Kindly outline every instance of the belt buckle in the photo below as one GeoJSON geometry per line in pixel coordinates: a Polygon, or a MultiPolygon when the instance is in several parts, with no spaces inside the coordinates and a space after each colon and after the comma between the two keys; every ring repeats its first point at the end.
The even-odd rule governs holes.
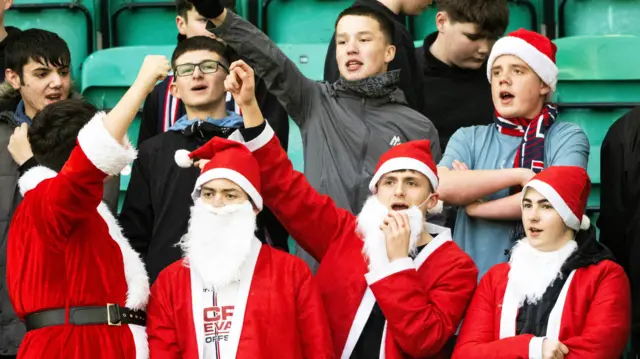
{"type": "Polygon", "coordinates": [[[121,326],[121,317],[118,304],[108,303],[106,307],[107,311],[107,324],[110,326],[121,326]],[[117,319],[115,322],[112,322],[111,313],[111,308],[114,308],[117,319]]]}

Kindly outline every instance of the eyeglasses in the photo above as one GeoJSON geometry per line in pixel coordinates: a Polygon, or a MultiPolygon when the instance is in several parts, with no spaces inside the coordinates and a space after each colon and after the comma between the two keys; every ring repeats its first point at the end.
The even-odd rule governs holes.
{"type": "Polygon", "coordinates": [[[209,74],[216,73],[220,67],[228,73],[229,71],[227,67],[218,61],[212,60],[206,60],[198,64],[187,63],[176,66],[175,73],[178,76],[191,76],[194,72],[197,66],[203,74],[209,74]]]}

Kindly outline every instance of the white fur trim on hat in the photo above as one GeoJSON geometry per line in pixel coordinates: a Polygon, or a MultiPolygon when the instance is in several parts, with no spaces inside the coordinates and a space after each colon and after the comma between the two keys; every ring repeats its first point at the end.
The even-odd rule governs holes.
{"type": "Polygon", "coordinates": [[[372,193],[376,194],[376,185],[382,176],[387,173],[400,170],[414,170],[419,172],[426,176],[432,185],[434,191],[436,191],[438,187],[438,178],[434,172],[424,163],[413,158],[407,157],[398,157],[389,160],[382,164],[369,183],[369,188],[372,193]]]}
{"type": "Polygon", "coordinates": [[[104,124],[104,120],[107,116],[105,112],[98,112],[94,116],[79,132],[77,140],[83,152],[96,168],[108,175],[116,176],[137,157],[137,152],[125,135],[123,143],[119,143],[107,130],[104,124]]]}
{"type": "Polygon", "coordinates": [[[577,231],[581,229],[581,222],[554,188],[545,182],[533,179],[523,189],[522,193],[524,194],[527,188],[531,187],[536,190],[546,198],[551,204],[561,217],[567,226],[577,231]]]}
{"type": "Polygon", "coordinates": [[[547,56],[532,45],[521,38],[510,36],[502,38],[496,42],[489,57],[487,65],[487,77],[491,82],[493,64],[497,58],[503,55],[513,55],[518,57],[529,65],[546,84],[550,87],[552,92],[555,91],[558,77],[558,69],[555,63],[547,56]]]}
{"type": "Polygon", "coordinates": [[[589,217],[585,215],[583,215],[582,220],[580,224],[580,230],[588,230],[590,227],[591,223],[589,217]]]}
{"type": "Polygon", "coordinates": [[[183,168],[188,168],[192,166],[193,165],[193,161],[189,156],[190,152],[186,150],[182,149],[180,149],[176,151],[174,155],[174,159],[177,165],[183,168]]]}
{"type": "Polygon", "coordinates": [[[201,187],[206,183],[215,179],[221,179],[219,178],[227,179],[234,182],[244,190],[252,200],[258,210],[262,210],[263,206],[263,201],[261,196],[257,190],[245,176],[234,170],[226,168],[215,168],[202,173],[197,179],[194,190],[192,193],[192,200],[197,200],[200,196],[201,187]]]}

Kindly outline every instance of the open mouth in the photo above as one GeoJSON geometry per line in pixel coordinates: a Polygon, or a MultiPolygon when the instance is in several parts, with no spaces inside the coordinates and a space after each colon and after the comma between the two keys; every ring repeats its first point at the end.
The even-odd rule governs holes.
{"type": "Polygon", "coordinates": [[[530,227],[529,230],[532,235],[538,235],[543,232],[542,230],[534,227],[530,227]]]}
{"type": "Polygon", "coordinates": [[[207,89],[207,86],[205,85],[197,85],[193,87],[190,89],[193,91],[202,91],[207,89]]]}
{"type": "Polygon", "coordinates": [[[391,207],[392,210],[397,211],[407,210],[409,207],[408,205],[402,204],[393,204],[391,207]]]}
{"type": "Polygon", "coordinates": [[[46,99],[53,102],[58,101],[62,99],[62,94],[56,93],[54,94],[49,94],[45,96],[46,99]]]}
{"type": "Polygon", "coordinates": [[[356,71],[360,69],[362,66],[364,64],[356,60],[349,60],[348,62],[347,60],[346,66],[348,71],[356,71]]]}
{"type": "Polygon", "coordinates": [[[513,99],[515,96],[511,93],[507,91],[501,91],[499,97],[500,95],[500,99],[503,100],[507,101],[513,99]]]}

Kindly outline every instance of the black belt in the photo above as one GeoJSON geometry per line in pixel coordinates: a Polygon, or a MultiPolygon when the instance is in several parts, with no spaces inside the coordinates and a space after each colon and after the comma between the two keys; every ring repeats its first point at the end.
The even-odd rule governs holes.
{"type": "MultiPolygon", "coordinates": [[[[106,324],[110,326],[119,326],[123,324],[134,324],[144,326],[146,325],[146,312],[139,310],[133,310],[125,307],[121,307],[117,304],[108,304],[104,306],[69,307],[68,324],[79,325],[106,324]]],[[[27,330],[33,330],[51,326],[62,325],[66,324],[65,308],[59,309],[46,310],[29,314],[25,318],[25,322],[27,330]]]]}

